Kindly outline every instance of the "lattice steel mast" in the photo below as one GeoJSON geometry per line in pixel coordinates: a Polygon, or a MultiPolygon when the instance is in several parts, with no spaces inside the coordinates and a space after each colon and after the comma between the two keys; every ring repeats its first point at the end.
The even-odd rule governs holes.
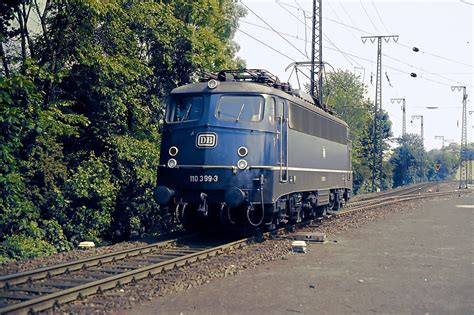
{"type": "Polygon", "coordinates": [[[385,35],[383,36],[362,36],[361,38],[363,43],[366,43],[368,38],[373,44],[377,39],[377,61],[376,84],[375,98],[374,115],[373,145],[373,159],[372,182],[372,192],[376,191],[376,181],[378,175],[380,189],[383,190],[383,152],[382,129],[382,123],[378,123],[378,120],[381,119],[382,111],[382,79],[381,81],[382,73],[382,38],[388,43],[392,39],[396,42],[399,36],[397,35],[385,35]],[[377,152],[378,154],[378,161],[377,158],[377,152]]]}
{"type": "Polygon", "coordinates": [[[424,182],[425,180],[425,168],[424,161],[425,157],[424,140],[424,116],[422,115],[412,115],[412,119],[420,119],[421,121],[421,139],[422,143],[421,152],[421,171],[420,169],[421,177],[420,182],[424,182]]]}
{"type": "Polygon", "coordinates": [[[322,0],[313,0],[313,6],[312,29],[312,41],[311,64],[311,69],[310,92],[311,95],[316,98],[316,96],[321,107],[323,107],[323,90],[322,90],[324,66],[322,56],[322,0]],[[315,92],[316,87],[315,86],[315,72],[317,66],[318,77],[317,84],[318,82],[317,96],[315,92]]]}
{"type": "Polygon", "coordinates": [[[403,165],[402,170],[402,183],[405,184],[408,182],[406,176],[407,178],[407,158],[405,150],[405,145],[406,138],[405,140],[406,132],[406,99],[404,98],[392,98],[391,101],[392,103],[396,102],[399,104],[401,101],[402,105],[401,107],[403,115],[402,122],[402,140],[403,142],[401,148],[402,161],[403,165]]]}
{"type": "Polygon", "coordinates": [[[400,103],[402,103],[401,109],[402,109],[403,118],[402,123],[402,136],[405,136],[406,134],[406,99],[404,98],[391,98],[391,102],[394,103],[395,101],[399,104],[400,103]]]}
{"type": "Polygon", "coordinates": [[[467,100],[468,96],[466,90],[466,86],[451,86],[452,91],[463,91],[462,121],[461,143],[460,156],[460,161],[459,165],[460,173],[459,189],[468,188],[467,169],[467,100]]]}

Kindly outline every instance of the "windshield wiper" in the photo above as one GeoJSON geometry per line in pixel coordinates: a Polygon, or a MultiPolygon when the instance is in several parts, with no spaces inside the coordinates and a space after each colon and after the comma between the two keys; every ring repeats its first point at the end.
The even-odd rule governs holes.
{"type": "Polygon", "coordinates": [[[189,114],[192,106],[192,104],[189,104],[189,106],[186,112],[181,121],[183,121],[187,120],[189,114]]]}
{"type": "Polygon", "coordinates": [[[240,111],[236,119],[236,122],[238,122],[243,111],[244,106],[244,102],[241,107],[240,111]]]}

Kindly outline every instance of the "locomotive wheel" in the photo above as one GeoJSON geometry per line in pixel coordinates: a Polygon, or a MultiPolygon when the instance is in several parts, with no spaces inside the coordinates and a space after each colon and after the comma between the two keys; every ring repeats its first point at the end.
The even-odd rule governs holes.
{"type": "Polygon", "coordinates": [[[325,215],[328,209],[328,206],[327,205],[323,206],[315,207],[315,216],[317,217],[321,217],[325,215]]]}
{"type": "Polygon", "coordinates": [[[190,205],[189,204],[181,215],[181,220],[180,218],[181,223],[186,231],[191,233],[196,232],[197,232],[203,229],[203,225],[204,225],[202,218],[201,219],[197,212],[197,207],[190,205]]]}
{"type": "Polygon", "coordinates": [[[331,193],[330,195],[328,209],[330,210],[334,210],[335,205],[336,201],[335,203],[335,198],[334,194],[331,193]]]}
{"type": "Polygon", "coordinates": [[[342,203],[339,198],[339,195],[336,193],[331,193],[331,196],[329,202],[329,209],[333,211],[337,211],[342,207],[342,203]]]}

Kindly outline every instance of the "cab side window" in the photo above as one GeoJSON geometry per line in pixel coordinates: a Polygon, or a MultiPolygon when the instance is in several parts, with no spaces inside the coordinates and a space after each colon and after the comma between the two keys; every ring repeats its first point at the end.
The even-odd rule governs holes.
{"type": "Polygon", "coordinates": [[[277,104],[276,113],[276,117],[284,117],[284,100],[280,99],[278,99],[277,104]]]}
{"type": "Polygon", "coordinates": [[[267,114],[265,115],[267,116],[270,123],[271,124],[273,125],[275,122],[275,98],[271,97],[270,96],[267,100],[266,109],[267,114]]]}

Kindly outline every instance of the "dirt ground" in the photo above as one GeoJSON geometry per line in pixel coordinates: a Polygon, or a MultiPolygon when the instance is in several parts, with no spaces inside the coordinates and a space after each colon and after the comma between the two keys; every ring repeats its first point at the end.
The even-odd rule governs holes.
{"type": "Polygon", "coordinates": [[[168,295],[137,305],[119,314],[289,314],[297,313],[310,314],[367,314],[371,313],[460,314],[474,314],[474,206],[473,193],[464,197],[453,197],[423,203],[414,210],[397,212],[381,220],[330,237],[327,244],[311,244],[307,254],[291,254],[279,260],[269,262],[235,276],[218,279],[207,284],[191,288],[183,292],[168,295]]]}

